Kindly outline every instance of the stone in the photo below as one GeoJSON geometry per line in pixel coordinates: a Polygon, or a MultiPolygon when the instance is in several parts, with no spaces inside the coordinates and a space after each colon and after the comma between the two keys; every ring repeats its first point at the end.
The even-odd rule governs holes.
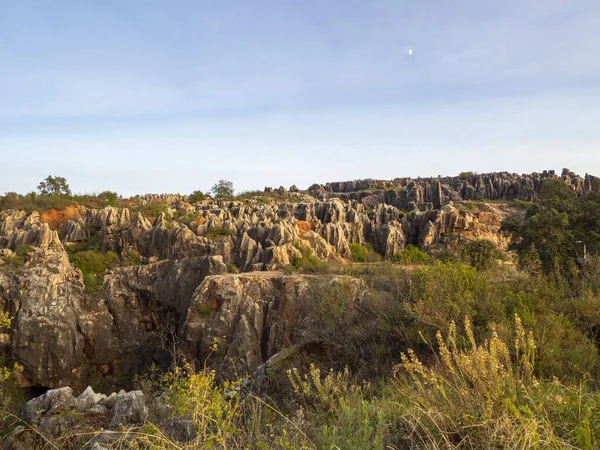
{"type": "Polygon", "coordinates": [[[89,410],[106,397],[105,395],[95,393],[91,387],[92,386],[88,386],[76,399],[77,404],[77,408],[80,412],[89,410]]]}
{"type": "Polygon", "coordinates": [[[71,387],[64,387],[62,388],[48,390],[46,393],[27,402],[23,409],[22,416],[23,420],[29,424],[39,426],[41,419],[52,415],[66,409],[77,407],[77,401],[73,396],[71,387]]]}
{"type": "Polygon", "coordinates": [[[138,423],[142,423],[148,414],[148,408],[146,405],[146,399],[142,391],[132,391],[122,394],[118,394],[116,398],[108,419],[108,426],[114,429],[121,425],[125,425],[138,423]]]}
{"type": "Polygon", "coordinates": [[[220,377],[231,378],[246,374],[250,374],[271,357],[289,345],[313,340],[315,331],[313,327],[320,328],[314,321],[301,315],[298,304],[314,295],[320,295],[332,289],[339,283],[346,283],[348,287],[348,301],[352,302],[359,298],[364,290],[361,280],[345,276],[287,275],[271,272],[246,274],[209,276],[195,292],[183,324],[181,334],[184,356],[201,368],[206,362],[215,369],[220,377]],[[212,347],[216,341],[220,359],[216,360],[212,347]]]}

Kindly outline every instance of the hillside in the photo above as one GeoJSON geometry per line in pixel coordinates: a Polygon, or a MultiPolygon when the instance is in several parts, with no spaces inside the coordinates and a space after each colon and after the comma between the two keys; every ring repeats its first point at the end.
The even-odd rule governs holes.
{"type": "Polygon", "coordinates": [[[300,192],[295,186],[229,196],[146,195],[124,199],[110,192],[92,196],[7,194],[0,198],[0,305],[4,327],[0,331],[4,411],[21,413],[25,423],[5,415],[7,448],[53,447],[48,442],[60,442],[59,448],[129,448],[135,444],[155,448],[445,448],[536,447],[527,440],[539,435],[553,448],[599,448],[600,400],[595,382],[599,371],[600,283],[596,253],[600,243],[600,178],[578,176],[565,169],[559,176],[552,171],[527,175],[501,173],[425,179],[365,180],[325,183],[300,192]],[[468,404],[475,408],[462,417],[461,409],[468,404]],[[92,441],[73,434],[93,433],[92,441]],[[523,426],[532,434],[518,435],[523,426]]]}

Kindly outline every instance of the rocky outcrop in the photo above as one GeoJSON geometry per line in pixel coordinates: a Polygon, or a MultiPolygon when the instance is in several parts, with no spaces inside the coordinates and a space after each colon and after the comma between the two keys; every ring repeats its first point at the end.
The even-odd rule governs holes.
{"type": "MultiPolygon", "coordinates": [[[[159,333],[169,325],[175,333],[180,321],[185,316],[194,291],[202,282],[207,275],[225,273],[227,269],[220,256],[163,261],[145,266],[125,267],[117,269],[106,277],[102,297],[102,303],[106,308],[112,329],[99,332],[97,326],[85,334],[91,350],[90,359],[98,366],[105,366],[107,371],[124,374],[134,374],[154,363],[165,368],[171,363],[171,356],[164,348],[165,342],[160,341],[169,338],[159,333]]],[[[92,325],[93,321],[89,317],[84,328],[92,325]]]]}
{"type": "Polygon", "coordinates": [[[20,246],[25,245],[46,248],[54,246],[59,248],[60,240],[57,232],[50,229],[49,225],[41,222],[39,213],[35,212],[27,214],[23,211],[15,211],[9,210],[0,212],[0,247],[5,247],[13,250],[20,246]]]}
{"type": "MultiPolygon", "coordinates": [[[[82,418],[76,426],[85,427],[87,422],[91,422],[100,429],[117,430],[121,425],[141,424],[149,414],[149,406],[156,400],[147,398],[141,391],[137,391],[113,393],[109,396],[95,393],[90,386],[76,398],[70,386],[57,389],[52,389],[40,396],[32,399],[25,405],[22,415],[23,420],[48,437],[56,437],[65,432],[71,432],[75,436],[72,423],[73,416],[82,418]],[[97,426],[104,422],[104,427],[97,426]]],[[[87,431],[97,431],[92,429],[87,431]]]]}
{"type": "Polygon", "coordinates": [[[390,204],[404,211],[438,209],[452,201],[471,200],[507,200],[517,199],[529,201],[535,198],[540,191],[543,182],[548,179],[560,178],[579,195],[600,189],[599,178],[587,174],[582,178],[565,168],[559,177],[553,170],[521,175],[505,172],[482,174],[465,173],[455,177],[421,178],[397,178],[389,181],[368,179],[343,182],[333,182],[322,185],[315,184],[309,188],[309,193],[317,198],[326,199],[332,197],[361,201],[372,206],[373,202],[390,204]]]}
{"type": "Polygon", "coordinates": [[[74,268],[59,242],[56,246],[32,247],[25,256],[23,267],[17,270],[0,268],[0,308],[13,316],[11,333],[1,339],[0,348],[3,356],[23,366],[18,381],[21,386],[60,386],[77,379],[86,363],[106,374],[133,374],[154,362],[164,366],[170,362],[161,347],[159,332],[166,324],[176,327],[186,311],[193,292],[207,274],[225,273],[227,269],[220,256],[208,256],[161,261],[154,264],[119,268],[105,275],[103,291],[90,295],[85,289],[81,272],[74,268]]]}
{"type": "Polygon", "coordinates": [[[246,373],[251,373],[272,356],[289,345],[313,340],[320,325],[320,302],[332,301],[330,307],[335,306],[336,302],[354,302],[359,300],[365,289],[359,279],[343,276],[284,275],[280,273],[262,273],[210,276],[195,291],[181,330],[182,346],[185,356],[200,367],[206,363],[215,368],[221,376],[232,377],[246,373]]]}
{"type": "Polygon", "coordinates": [[[79,328],[78,319],[86,308],[83,284],[81,274],[72,267],[66,254],[61,249],[36,249],[31,252],[25,265],[18,273],[9,270],[0,272],[0,307],[5,311],[9,311],[13,319],[9,348],[4,351],[10,358],[23,366],[21,385],[38,385],[47,386],[71,378],[73,369],[80,366],[83,359],[85,340],[79,328]]]}

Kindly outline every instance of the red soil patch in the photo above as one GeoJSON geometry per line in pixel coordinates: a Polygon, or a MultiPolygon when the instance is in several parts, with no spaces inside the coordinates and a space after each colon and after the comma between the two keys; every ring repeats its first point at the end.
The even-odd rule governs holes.
{"type": "Polygon", "coordinates": [[[61,225],[63,223],[69,220],[77,220],[81,218],[81,213],[78,206],[69,206],[62,209],[51,209],[45,212],[41,215],[40,220],[43,223],[47,223],[51,230],[57,230],[61,225]]]}
{"type": "Polygon", "coordinates": [[[314,231],[314,225],[311,223],[306,221],[298,220],[297,222],[297,226],[301,235],[310,231],[314,231]]]}

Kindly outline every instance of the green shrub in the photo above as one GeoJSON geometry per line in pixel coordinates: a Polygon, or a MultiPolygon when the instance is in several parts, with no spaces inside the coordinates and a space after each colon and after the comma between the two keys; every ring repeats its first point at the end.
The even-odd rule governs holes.
{"type": "Polygon", "coordinates": [[[528,201],[524,201],[517,198],[516,198],[512,200],[513,205],[520,209],[526,210],[527,209],[532,205],[532,202],[528,201]]]}
{"type": "Polygon", "coordinates": [[[400,429],[406,430],[410,441],[426,448],[458,448],[460,444],[468,448],[594,448],[600,443],[600,396],[596,393],[588,393],[583,385],[570,386],[562,384],[557,380],[551,382],[535,380],[534,365],[536,346],[532,333],[526,333],[517,316],[515,324],[515,335],[510,345],[496,335],[482,344],[477,343],[470,321],[465,320],[465,335],[457,335],[456,326],[452,324],[445,339],[438,332],[439,364],[425,365],[412,350],[403,355],[394,397],[404,405],[400,429]]]}
{"type": "Polygon", "coordinates": [[[25,261],[23,257],[15,254],[15,255],[5,258],[6,267],[16,271],[20,270],[24,267],[25,261]]]}
{"type": "Polygon", "coordinates": [[[455,262],[459,260],[459,258],[457,254],[447,249],[442,249],[436,251],[432,253],[432,258],[439,261],[444,262],[455,262]]]}
{"type": "Polygon", "coordinates": [[[75,253],[71,253],[70,256],[71,261],[77,268],[81,270],[86,288],[91,292],[95,292],[101,289],[100,275],[107,271],[106,270],[116,267],[119,263],[119,258],[117,254],[111,251],[109,251],[105,254],[95,250],[88,250],[75,253]]]}
{"type": "Polygon", "coordinates": [[[29,258],[28,257],[32,250],[32,247],[28,245],[18,245],[15,249],[12,255],[8,257],[4,258],[5,267],[14,271],[18,271],[22,269],[29,258]]]}
{"type": "Polygon", "coordinates": [[[131,208],[132,212],[140,213],[145,217],[152,217],[156,218],[160,213],[167,214],[169,206],[167,203],[156,200],[154,200],[142,205],[131,208]]]}
{"type": "Polygon", "coordinates": [[[104,272],[107,268],[103,254],[97,251],[83,251],[72,255],[72,261],[75,265],[78,268],[85,274],[89,273],[96,274],[104,272]]]}
{"type": "Polygon", "coordinates": [[[393,259],[397,262],[403,264],[428,264],[431,258],[428,254],[422,251],[417,247],[412,245],[408,245],[402,253],[395,255],[393,259]]]}
{"type": "Polygon", "coordinates": [[[126,261],[127,265],[135,266],[139,265],[140,257],[140,253],[136,250],[132,250],[129,255],[126,261]]]}
{"type": "Polygon", "coordinates": [[[376,262],[381,261],[382,257],[376,252],[373,249],[369,244],[365,246],[360,244],[354,243],[350,243],[349,247],[351,251],[351,257],[352,261],[359,262],[376,262]]]}
{"type": "Polygon", "coordinates": [[[23,244],[18,246],[17,246],[14,253],[19,256],[22,257],[26,257],[33,250],[31,246],[29,245],[23,244]]]}
{"type": "Polygon", "coordinates": [[[290,265],[286,269],[289,271],[300,271],[306,273],[328,273],[331,268],[330,264],[321,260],[315,256],[313,250],[309,247],[300,247],[299,249],[302,255],[301,257],[294,256],[290,265]]]}
{"type": "Polygon", "coordinates": [[[488,240],[473,240],[464,244],[461,248],[461,254],[465,262],[479,270],[484,270],[489,269],[495,265],[498,259],[503,259],[503,254],[499,251],[494,243],[488,240]]]}
{"type": "Polygon", "coordinates": [[[357,243],[350,243],[349,245],[351,252],[351,259],[356,262],[365,262],[367,258],[368,250],[366,247],[357,243]]]}
{"type": "MultiPolygon", "coordinates": [[[[0,358],[0,430],[10,430],[17,421],[15,420],[25,404],[23,392],[17,385],[14,380],[14,372],[22,372],[23,367],[17,363],[13,363],[11,367],[4,358],[0,358]]],[[[0,331],[10,332],[11,323],[13,318],[8,312],[0,311],[0,331]]],[[[0,431],[0,437],[4,434],[0,431]]]]}
{"type": "Polygon", "coordinates": [[[205,200],[206,196],[205,195],[202,191],[196,190],[189,195],[188,199],[189,203],[194,203],[199,202],[205,200]]]}
{"type": "Polygon", "coordinates": [[[117,206],[118,200],[120,199],[120,195],[118,193],[110,191],[103,191],[97,195],[98,200],[102,202],[102,207],[111,206],[117,206]]]}
{"type": "Polygon", "coordinates": [[[318,448],[327,448],[362,449],[367,450],[384,448],[383,412],[376,403],[368,400],[371,387],[369,383],[355,384],[351,378],[348,368],[341,372],[335,372],[331,370],[323,377],[320,369],[311,364],[307,374],[302,375],[296,368],[288,370],[287,375],[296,395],[300,400],[300,404],[306,405],[309,417],[316,427],[315,434],[315,440],[318,448]]]}

